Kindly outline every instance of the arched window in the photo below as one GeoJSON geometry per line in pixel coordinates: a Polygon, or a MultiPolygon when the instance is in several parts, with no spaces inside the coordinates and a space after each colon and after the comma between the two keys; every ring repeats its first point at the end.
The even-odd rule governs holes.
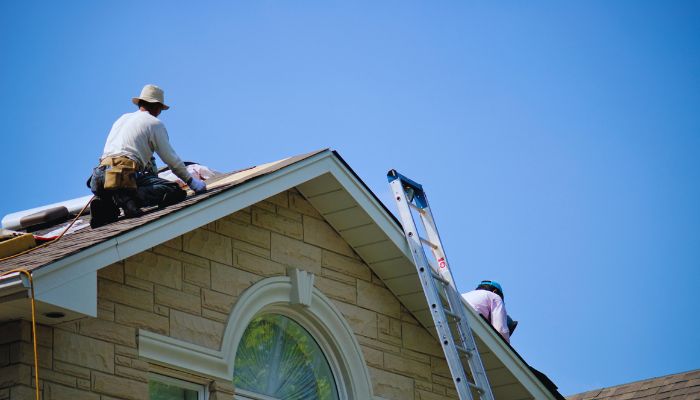
{"type": "Polygon", "coordinates": [[[338,400],[338,393],[334,377],[327,360],[318,344],[308,331],[292,319],[279,314],[266,314],[254,318],[247,327],[239,343],[235,358],[234,385],[240,394],[248,393],[253,398],[263,395],[274,399],[307,400],[317,399],[322,400],[338,400]]]}

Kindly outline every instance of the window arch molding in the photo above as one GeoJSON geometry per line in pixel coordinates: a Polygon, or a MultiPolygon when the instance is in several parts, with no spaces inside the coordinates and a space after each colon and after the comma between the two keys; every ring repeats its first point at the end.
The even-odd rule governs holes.
{"type": "Polygon", "coordinates": [[[234,362],[239,342],[249,324],[255,317],[266,314],[279,314],[292,319],[305,328],[317,342],[327,359],[335,377],[340,399],[372,399],[370,378],[364,360],[361,349],[354,336],[353,331],[329,299],[313,286],[313,275],[294,269],[292,277],[275,277],[265,279],[248,288],[238,300],[230,316],[224,337],[222,347],[230,349],[228,364],[233,367],[229,376],[233,376],[234,362]]]}
{"type": "Polygon", "coordinates": [[[250,322],[257,316],[270,313],[281,314],[294,320],[308,330],[325,354],[335,378],[340,400],[372,399],[372,385],[362,352],[352,330],[339,311],[327,297],[313,286],[313,274],[293,269],[288,276],[271,277],[261,280],[245,290],[236,302],[228,319],[222,340],[221,347],[218,351],[151,332],[139,330],[139,354],[143,357],[179,369],[223,379],[233,379],[234,362],[239,343],[250,322]]]}

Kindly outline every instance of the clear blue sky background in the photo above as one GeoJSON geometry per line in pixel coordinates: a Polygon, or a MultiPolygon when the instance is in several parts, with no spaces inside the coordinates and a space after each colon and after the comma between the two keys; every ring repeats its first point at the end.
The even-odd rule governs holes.
{"type": "Polygon", "coordinates": [[[146,82],[161,85],[172,108],[161,115],[180,156],[226,172],[323,147],[336,148],[379,197],[394,210],[384,176],[393,167],[425,184],[460,288],[466,290],[485,277],[503,283],[509,312],[522,323],[512,342],[525,359],[550,376],[565,394],[699,368],[700,204],[700,2],[664,1],[505,2],[495,5],[462,1],[244,2],[5,2],[0,3],[0,138],[4,171],[0,214],[89,194],[83,183],[97,160],[113,120],[134,108],[129,101],[146,82]]]}

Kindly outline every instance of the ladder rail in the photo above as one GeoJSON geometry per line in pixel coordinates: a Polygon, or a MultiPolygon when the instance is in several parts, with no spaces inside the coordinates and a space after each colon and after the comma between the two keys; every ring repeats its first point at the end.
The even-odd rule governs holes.
{"type": "Polygon", "coordinates": [[[456,287],[426,195],[421,185],[392,170],[388,175],[403,225],[404,233],[420,278],[421,285],[428,301],[429,308],[460,400],[473,400],[472,389],[476,390],[480,400],[495,400],[469,323],[465,305],[456,287]],[[420,237],[412,210],[416,211],[419,216],[427,238],[420,237]],[[469,381],[462,357],[466,357],[466,362],[469,367],[473,382],[469,381]],[[425,247],[430,248],[434,260],[428,258],[425,247]]]}

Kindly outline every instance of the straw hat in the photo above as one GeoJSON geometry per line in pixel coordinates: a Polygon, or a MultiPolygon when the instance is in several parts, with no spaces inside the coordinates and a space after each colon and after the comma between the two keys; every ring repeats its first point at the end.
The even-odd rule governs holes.
{"type": "Polygon", "coordinates": [[[159,87],[151,84],[146,84],[143,88],[139,97],[132,98],[132,104],[138,105],[139,100],[143,100],[147,102],[154,103],[158,103],[162,104],[164,111],[170,108],[164,102],[164,94],[163,90],[159,87]]]}

